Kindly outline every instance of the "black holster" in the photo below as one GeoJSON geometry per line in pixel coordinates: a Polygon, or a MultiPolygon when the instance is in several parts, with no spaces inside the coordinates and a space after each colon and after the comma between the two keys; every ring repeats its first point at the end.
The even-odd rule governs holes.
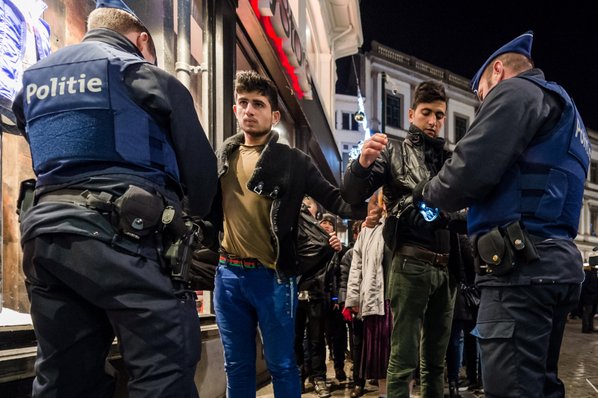
{"type": "Polygon", "coordinates": [[[539,256],[535,247],[528,233],[523,229],[518,221],[509,224],[505,227],[495,227],[488,232],[478,237],[474,246],[476,254],[474,264],[476,272],[481,275],[489,273],[499,276],[505,275],[509,273],[518,265],[529,264],[538,260],[539,256]]]}
{"type": "Polygon", "coordinates": [[[19,189],[19,195],[17,201],[17,207],[16,212],[18,216],[18,221],[20,222],[25,213],[32,207],[34,203],[36,179],[28,179],[21,181],[19,189]]]}
{"type": "Polygon", "coordinates": [[[185,222],[186,228],[187,228],[186,233],[169,245],[164,256],[166,261],[166,266],[170,269],[171,277],[173,280],[185,283],[185,284],[189,282],[190,278],[189,270],[191,265],[193,252],[198,248],[202,239],[202,232],[199,225],[189,220],[185,222]]]}

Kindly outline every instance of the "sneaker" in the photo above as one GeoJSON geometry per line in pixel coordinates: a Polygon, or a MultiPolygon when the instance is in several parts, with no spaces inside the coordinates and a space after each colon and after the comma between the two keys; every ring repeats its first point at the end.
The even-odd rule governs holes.
{"type": "Polygon", "coordinates": [[[346,381],[347,380],[347,376],[343,368],[339,368],[335,369],[335,378],[340,382],[346,381]]]}
{"type": "Polygon", "coordinates": [[[326,384],[325,380],[320,378],[321,379],[315,379],[314,382],[314,389],[319,398],[326,398],[331,397],[331,394],[326,384]]]}

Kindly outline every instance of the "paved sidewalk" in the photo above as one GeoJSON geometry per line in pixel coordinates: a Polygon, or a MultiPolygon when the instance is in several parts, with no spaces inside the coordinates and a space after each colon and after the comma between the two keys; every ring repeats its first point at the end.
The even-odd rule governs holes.
{"type": "MultiPolygon", "coordinates": [[[[581,323],[580,319],[568,320],[559,363],[559,376],[566,386],[567,397],[576,398],[598,398],[598,332],[590,334],[581,334],[581,323]]],[[[331,362],[328,360],[328,382],[330,386],[332,397],[349,397],[351,389],[349,382],[340,383],[334,378],[334,372],[331,362]]],[[[257,390],[257,397],[264,398],[274,398],[271,383],[257,390]]],[[[367,384],[365,397],[378,397],[377,387],[367,384]]],[[[483,392],[461,392],[462,398],[484,398],[483,392]]],[[[310,384],[307,384],[308,388],[302,397],[313,398],[317,397],[310,384]]],[[[346,371],[349,376],[352,364],[346,361],[346,371]]],[[[420,397],[417,387],[412,397],[420,397]]],[[[598,318],[595,323],[598,329],[598,318]]]]}

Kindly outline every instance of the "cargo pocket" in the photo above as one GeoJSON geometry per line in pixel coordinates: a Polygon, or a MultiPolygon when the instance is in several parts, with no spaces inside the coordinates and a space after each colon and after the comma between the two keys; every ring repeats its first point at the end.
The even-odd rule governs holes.
{"type": "Polygon", "coordinates": [[[496,320],[486,322],[478,323],[471,333],[478,338],[479,343],[482,367],[482,372],[484,383],[484,389],[489,396],[504,397],[518,397],[519,385],[518,376],[517,372],[519,367],[514,345],[511,341],[514,335],[515,329],[515,322],[512,320],[496,320]]]}
{"type": "Polygon", "coordinates": [[[511,320],[505,320],[503,321],[498,321],[479,323],[476,326],[472,331],[471,334],[481,339],[508,339],[513,337],[515,323],[511,320]]]}

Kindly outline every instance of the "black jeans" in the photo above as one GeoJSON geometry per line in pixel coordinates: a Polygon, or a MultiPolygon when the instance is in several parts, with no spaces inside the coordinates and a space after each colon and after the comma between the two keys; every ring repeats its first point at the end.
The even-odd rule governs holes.
{"type": "Polygon", "coordinates": [[[344,369],[345,352],[347,348],[347,326],[342,314],[340,308],[330,308],[326,320],[326,334],[331,343],[334,359],[334,369],[344,369]]]}
{"type": "Polygon", "coordinates": [[[326,378],[325,316],[328,303],[325,299],[318,300],[301,300],[298,302],[295,327],[295,353],[298,365],[301,369],[303,375],[307,376],[312,380],[315,378],[326,378]],[[310,356],[309,360],[310,366],[306,367],[307,358],[304,357],[303,342],[303,338],[307,334],[308,350],[310,356]]]}
{"type": "Polygon", "coordinates": [[[361,375],[362,373],[360,367],[361,360],[363,349],[363,321],[355,317],[349,324],[351,347],[351,353],[353,365],[352,373],[355,386],[365,387],[365,379],[361,375]]]}

